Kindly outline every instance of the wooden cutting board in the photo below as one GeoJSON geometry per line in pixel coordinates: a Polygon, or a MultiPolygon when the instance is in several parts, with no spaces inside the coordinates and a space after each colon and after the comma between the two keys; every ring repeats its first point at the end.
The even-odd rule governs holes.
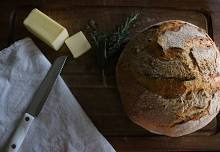
{"type": "MultiPolygon", "coordinates": [[[[115,69],[116,61],[109,66],[106,70],[101,71],[96,67],[94,48],[78,59],[69,58],[67,63],[63,70],[62,76],[65,81],[85,111],[103,135],[107,138],[117,151],[122,152],[140,152],[152,150],[172,150],[177,151],[187,150],[213,150],[220,149],[220,136],[215,134],[218,132],[217,118],[215,119],[206,127],[192,134],[178,138],[171,138],[152,134],[131,122],[127,117],[123,111],[115,79],[115,69]]],[[[188,9],[180,9],[181,5],[175,4],[169,4],[176,7],[162,6],[162,3],[154,3],[147,7],[145,3],[134,3],[129,1],[124,4],[122,2],[111,1],[104,4],[104,1],[94,1],[94,3],[83,1],[82,3],[70,1],[64,3],[57,0],[50,6],[48,1],[35,1],[36,4],[39,9],[57,21],[68,29],[70,35],[82,30],[89,37],[85,29],[87,23],[89,19],[93,19],[98,23],[101,30],[105,31],[109,31],[113,30],[115,26],[119,24],[129,15],[134,12],[140,12],[140,18],[131,32],[130,37],[134,36],[138,32],[150,25],[165,20],[178,19],[190,22],[205,29],[211,37],[216,36],[213,30],[212,20],[210,14],[204,11],[192,8],[188,9]]],[[[7,36],[7,41],[11,43],[19,39],[26,37],[31,37],[51,62],[57,57],[64,54],[71,56],[71,54],[65,46],[59,52],[55,52],[28,32],[24,27],[22,22],[34,6],[27,4],[29,2],[24,2],[24,7],[20,4],[13,7],[17,9],[10,11],[10,19],[8,24],[6,24],[6,15],[2,21],[4,26],[8,26],[9,33],[4,32],[3,36],[0,36],[0,45],[3,49],[7,36]]]]}

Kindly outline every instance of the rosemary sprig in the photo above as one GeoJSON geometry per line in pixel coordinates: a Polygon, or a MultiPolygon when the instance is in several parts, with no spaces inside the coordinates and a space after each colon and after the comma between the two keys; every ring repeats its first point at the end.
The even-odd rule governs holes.
{"type": "Polygon", "coordinates": [[[112,56],[113,57],[116,53],[120,52],[124,45],[128,39],[128,35],[131,28],[137,19],[139,14],[128,16],[124,23],[118,26],[115,31],[110,33],[106,33],[102,31],[98,31],[98,27],[95,21],[94,20],[90,20],[87,26],[87,29],[89,32],[93,41],[93,43],[96,49],[96,55],[98,67],[101,69],[104,69],[109,62],[112,56]]]}

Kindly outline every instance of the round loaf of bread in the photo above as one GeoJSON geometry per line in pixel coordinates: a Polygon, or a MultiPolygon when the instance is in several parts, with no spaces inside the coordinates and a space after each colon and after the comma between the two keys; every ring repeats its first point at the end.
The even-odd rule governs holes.
{"type": "Polygon", "coordinates": [[[219,51],[215,44],[204,30],[190,23],[177,20],[162,22],[149,27],[138,35],[127,44],[120,57],[117,65],[116,74],[118,87],[124,108],[127,114],[132,121],[153,133],[161,134],[174,137],[185,135],[193,132],[205,126],[218,114],[220,107],[220,56],[219,51]]]}

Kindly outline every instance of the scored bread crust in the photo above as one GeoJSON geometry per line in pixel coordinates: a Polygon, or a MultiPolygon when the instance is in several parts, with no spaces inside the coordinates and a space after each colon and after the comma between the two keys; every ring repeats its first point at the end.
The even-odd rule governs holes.
{"type": "Polygon", "coordinates": [[[162,134],[174,137],[180,136],[191,133],[207,125],[218,113],[220,109],[220,54],[215,44],[204,30],[190,23],[178,20],[171,20],[154,25],[147,28],[127,44],[120,57],[117,65],[116,72],[117,83],[124,108],[130,119],[137,124],[150,131],[158,134],[162,134]]]}

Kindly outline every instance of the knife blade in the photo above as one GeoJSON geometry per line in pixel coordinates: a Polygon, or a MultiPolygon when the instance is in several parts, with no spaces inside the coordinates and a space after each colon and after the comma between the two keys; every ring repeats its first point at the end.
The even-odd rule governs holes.
{"type": "Polygon", "coordinates": [[[35,118],[36,117],[38,116],[44,104],[47,99],[50,92],[56,80],[61,72],[67,58],[67,56],[62,56],[58,58],[57,58],[50,69],[35,93],[29,106],[28,107],[26,112],[22,118],[18,126],[15,130],[9,143],[6,149],[7,151],[8,152],[17,152],[22,144],[29,129],[35,118]]]}

